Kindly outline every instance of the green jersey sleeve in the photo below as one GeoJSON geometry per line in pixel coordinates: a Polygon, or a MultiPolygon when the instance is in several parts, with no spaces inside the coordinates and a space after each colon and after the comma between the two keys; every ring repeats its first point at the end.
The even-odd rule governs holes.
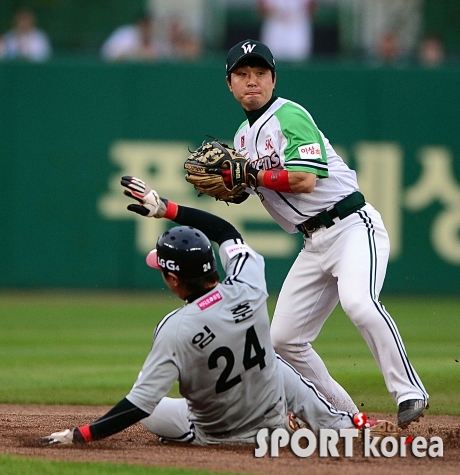
{"type": "Polygon", "coordinates": [[[289,171],[300,171],[312,173],[318,176],[318,178],[324,178],[328,177],[327,164],[327,156],[322,136],[319,130],[311,117],[306,111],[292,103],[286,103],[275,112],[275,116],[279,123],[280,131],[286,141],[284,152],[285,168],[289,171]]]}

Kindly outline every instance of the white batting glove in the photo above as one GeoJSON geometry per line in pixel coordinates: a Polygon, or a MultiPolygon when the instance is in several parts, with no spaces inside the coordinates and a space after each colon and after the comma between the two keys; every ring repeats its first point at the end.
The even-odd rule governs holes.
{"type": "Polygon", "coordinates": [[[73,441],[74,430],[67,429],[59,432],[55,432],[50,435],[46,437],[40,438],[39,441],[40,445],[45,446],[60,444],[71,444],[73,441]]]}
{"type": "Polygon", "coordinates": [[[130,176],[123,176],[121,179],[121,185],[128,189],[122,191],[125,195],[134,199],[141,204],[130,204],[127,208],[128,210],[146,217],[162,218],[166,211],[166,206],[156,191],[151,189],[144,181],[138,178],[130,176]]]}

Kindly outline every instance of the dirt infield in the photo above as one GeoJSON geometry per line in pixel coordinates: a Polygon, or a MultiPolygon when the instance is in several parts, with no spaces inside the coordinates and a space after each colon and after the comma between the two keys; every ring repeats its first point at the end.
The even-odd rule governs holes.
{"type": "MultiPolygon", "coordinates": [[[[181,444],[162,444],[139,424],[109,438],[83,446],[59,446],[43,448],[30,446],[31,437],[45,436],[54,431],[88,423],[106,412],[109,407],[0,405],[0,434],[1,438],[0,453],[68,461],[94,461],[159,466],[170,466],[239,473],[285,475],[305,474],[314,475],[359,475],[370,474],[377,475],[392,474],[417,475],[458,474],[460,469],[460,417],[440,416],[426,416],[418,423],[413,424],[400,434],[406,436],[441,437],[444,445],[443,458],[415,457],[408,448],[406,458],[396,456],[392,458],[381,457],[363,458],[362,442],[356,440],[352,457],[321,458],[316,453],[306,458],[298,458],[287,448],[281,449],[279,458],[254,458],[254,446],[246,447],[199,447],[181,444]]],[[[370,416],[396,421],[395,415],[382,414],[370,416]]]]}

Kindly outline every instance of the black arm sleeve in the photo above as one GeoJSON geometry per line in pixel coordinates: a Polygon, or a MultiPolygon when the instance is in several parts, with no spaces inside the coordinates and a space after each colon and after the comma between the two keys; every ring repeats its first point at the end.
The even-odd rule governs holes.
{"type": "Polygon", "coordinates": [[[177,216],[173,221],[181,225],[191,226],[196,228],[203,232],[211,241],[215,241],[220,245],[225,241],[231,239],[242,238],[241,234],[236,229],[231,223],[213,214],[200,210],[179,205],[177,216]]]}
{"type": "Polygon", "coordinates": [[[110,436],[123,430],[141,420],[149,416],[149,414],[140,409],[125,398],[124,398],[102,417],[89,425],[89,426],[93,440],[98,440],[110,436]]]}

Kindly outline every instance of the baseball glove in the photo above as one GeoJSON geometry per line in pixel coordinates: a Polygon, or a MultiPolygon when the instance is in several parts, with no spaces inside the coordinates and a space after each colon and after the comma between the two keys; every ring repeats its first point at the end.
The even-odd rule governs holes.
{"type": "Polygon", "coordinates": [[[213,197],[217,200],[229,202],[234,202],[240,198],[245,194],[245,189],[249,187],[255,187],[258,170],[250,166],[248,160],[227,145],[216,140],[209,142],[205,142],[187,158],[183,166],[187,171],[186,180],[193,185],[200,195],[205,194],[213,197]]]}

